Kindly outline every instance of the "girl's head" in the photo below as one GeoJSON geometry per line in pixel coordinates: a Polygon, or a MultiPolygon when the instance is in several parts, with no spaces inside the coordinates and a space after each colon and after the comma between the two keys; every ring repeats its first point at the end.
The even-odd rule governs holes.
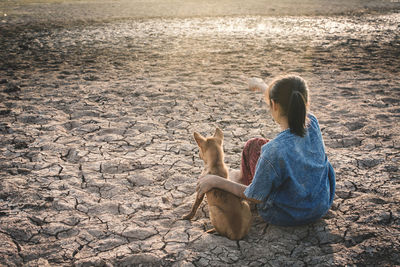
{"type": "Polygon", "coordinates": [[[272,116],[283,117],[287,119],[288,125],[292,133],[302,137],[306,132],[306,119],[308,103],[308,89],[305,80],[299,76],[291,75],[277,78],[270,84],[265,94],[265,100],[270,106],[272,111],[276,110],[278,114],[272,116]]]}

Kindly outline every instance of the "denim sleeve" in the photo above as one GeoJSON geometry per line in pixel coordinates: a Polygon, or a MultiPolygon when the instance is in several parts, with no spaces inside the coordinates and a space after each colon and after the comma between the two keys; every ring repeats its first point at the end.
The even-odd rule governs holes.
{"type": "Polygon", "coordinates": [[[244,193],[247,198],[255,199],[261,201],[265,201],[268,197],[272,190],[274,181],[279,177],[277,172],[274,168],[270,161],[261,156],[258,161],[256,168],[255,174],[251,184],[247,187],[244,193]]]}

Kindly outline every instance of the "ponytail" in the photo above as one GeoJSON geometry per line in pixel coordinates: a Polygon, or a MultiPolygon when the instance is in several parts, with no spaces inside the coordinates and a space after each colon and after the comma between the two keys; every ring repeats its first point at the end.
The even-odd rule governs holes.
{"type": "Polygon", "coordinates": [[[288,120],[289,127],[291,132],[301,137],[304,137],[306,130],[306,119],[307,111],[308,93],[308,89],[305,80],[298,76],[293,75],[287,76],[280,77],[274,80],[271,84],[268,89],[269,102],[272,98],[275,102],[279,103],[282,109],[283,115],[287,116],[288,120]]]}
{"type": "Polygon", "coordinates": [[[297,135],[302,137],[305,135],[306,131],[305,127],[306,113],[306,103],[304,98],[302,94],[298,91],[293,91],[290,97],[287,114],[288,118],[289,127],[291,131],[292,132],[297,135]]]}

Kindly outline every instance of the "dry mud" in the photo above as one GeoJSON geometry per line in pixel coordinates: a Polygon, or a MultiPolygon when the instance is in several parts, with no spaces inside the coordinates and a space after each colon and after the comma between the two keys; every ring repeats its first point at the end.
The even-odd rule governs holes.
{"type": "Polygon", "coordinates": [[[108,266],[149,265],[160,266],[249,266],[368,265],[391,266],[400,264],[400,203],[399,166],[400,66],[399,13],[331,16],[308,16],[268,17],[260,16],[133,19],[61,26],[38,24],[20,26],[6,22],[1,26],[0,59],[0,265],[53,266],[108,266]],[[254,210],[254,221],[249,235],[239,242],[204,232],[211,227],[205,202],[192,221],[179,220],[189,209],[194,199],[195,184],[203,165],[198,156],[198,149],[192,137],[194,130],[209,135],[217,125],[225,132],[226,163],[233,168],[239,168],[241,150],[246,140],[258,136],[273,138],[279,130],[270,117],[260,94],[248,92],[246,82],[248,77],[262,77],[267,81],[278,75],[289,72],[301,75],[308,81],[311,92],[311,111],[319,118],[328,156],[337,174],[337,191],[332,209],[324,218],[311,225],[287,228],[265,224],[254,210]]]}

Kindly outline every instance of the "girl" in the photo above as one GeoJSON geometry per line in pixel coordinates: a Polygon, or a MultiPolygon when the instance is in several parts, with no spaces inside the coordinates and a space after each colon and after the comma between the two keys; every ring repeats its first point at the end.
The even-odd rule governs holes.
{"type": "MultiPolygon", "coordinates": [[[[261,138],[254,138],[247,142],[242,153],[241,171],[231,171],[229,180],[213,175],[206,175],[200,178],[196,189],[201,195],[214,188],[219,188],[249,201],[257,203],[259,215],[268,223],[283,226],[293,226],[311,223],[322,217],[329,209],[333,201],[335,188],[335,173],[327,158],[321,133],[316,117],[307,113],[308,105],[308,90],[305,82],[300,76],[285,76],[274,80],[269,87],[265,89],[264,96],[274,121],[278,123],[282,131],[271,141],[261,138]]],[[[263,90],[262,86],[252,86],[252,89],[263,90]]]]}

